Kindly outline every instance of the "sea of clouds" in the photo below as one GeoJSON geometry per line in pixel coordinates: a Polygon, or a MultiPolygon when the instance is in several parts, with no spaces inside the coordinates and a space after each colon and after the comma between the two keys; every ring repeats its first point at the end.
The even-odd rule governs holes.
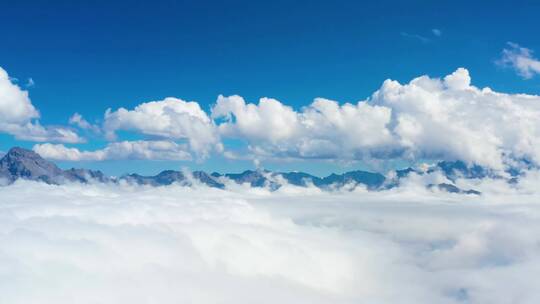
{"type": "Polygon", "coordinates": [[[388,191],[370,192],[360,188],[349,191],[324,192],[314,188],[283,187],[276,192],[237,185],[223,190],[201,186],[183,187],[176,185],[161,187],[98,184],[92,185],[73,184],[60,186],[24,181],[0,188],[0,303],[20,304],[103,303],[456,303],[540,303],[540,293],[537,280],[540,273],[540,174],[532,170],[513,186],[501,180],[461,180],[456,184],[482,191],[482,195],[463,195],[427,190],[421,176],[413,176],[400,187],[388,191]]]}

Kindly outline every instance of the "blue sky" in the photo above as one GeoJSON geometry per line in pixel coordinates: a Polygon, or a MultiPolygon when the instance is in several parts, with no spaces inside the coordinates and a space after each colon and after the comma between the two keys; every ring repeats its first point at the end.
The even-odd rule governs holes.
{"type": "MultiPolygon", "coordinates": [[[[342,103],[362,101],[379,88],[385,79],[390,78],[405,83],[420,75],[443,77],[462,67],[467,68],[476,87],[491,87],[498,92],[540,94],[540,78],[523,79],[513,70],[495,64],[509,41],[532,50],[540,51],[540,38],[535,32],[540,26],[537,16],[540,5],[526,2],[493,1],[489,3],[414,1],[378,1],[374,4],[355,1],[221,1],[79,1],[23,1],[4,3],[0,12],[0,66],[18,80],[18,85],[29,91],[32,104],[41,112],[40,123],[44,125],[67,125],[69,117],[76,112],[92,123],[101,123],[106,109],[132,108],[142,103],[172,97],[198,102],[204,111],[209,112],[218,95],[242,95],[247,102],[257,103],[260,97],[272,97],[297,110],[309,104],[317,97],[325,97],[342,103]],[[35,84],[26,86],[30,78],[35,84]]],[[[60,162],[65,166],[81,166],[97,168],[116,174],[128,171],[153,173],[165,168],[184,166],[221,171],[237,171],[254,166],[250,160],[230,160],[214,153],[210,158],[196,162],[129,160],[90,162],[60,162]]],[[[366,167],[363,162],[280,161],[268,160],[263,163],[271,169],[302,170],[320,174],[366,167]]],[[[19,140],[8,134],[0,134],[0,151],[15,145],[33,147],[34,142],[19,140]]],[[[90,135],[86,144],[67,145],[89,150],[103,148],[108,142],[103,137],[90,135]]],[[[137,134],[126,133],[123,139],[140,138],[137,134]]],[[[225,143],[234,146],[243,144],[229,139],[225,143]]]]}

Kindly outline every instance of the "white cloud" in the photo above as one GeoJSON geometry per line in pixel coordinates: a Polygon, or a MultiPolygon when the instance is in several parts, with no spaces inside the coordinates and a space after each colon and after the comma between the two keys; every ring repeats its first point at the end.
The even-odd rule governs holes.
{"type": "Polygon", "coordinates": [[[50,141],[72,143],[84,142],[74,131],[64,127],[52,126],[42,126],[37,120],[40,116],[39,112],[32,104],[27,91],[22,90],[19,86],[12,82],[6,71],[0,67],[0,132],[11,134],[18,139],[33,141],[50,141]]]}
{"type": "Polygon", "coordinates": [[[84,130],[88,130],[93,132],[96,133],[100,133],[101,131],[100,127],[94,124],[89,123],[82,115],[78,113],[74,113],[69,119],[69,124],[75,125],[76,126],[84,130]]]}
{"type": "Polygon", "coordinates": [[[241,138],[247,140],[252,146],[253,150],[263,154],[274,154],[306,158],[354,158],[353,153],[367,151],[372,147],[386,144],[391,138],[384,126],[390,121],[390,110],[380,107],[373,107],[364,103],[339,105],[334,101],[318,98],[300,113],[274,99],[262,98],[258,105],[252,104],[246,104],[242,97],[238,96],[225,97],[220,96],[215,106],[212,110],[212,118],[225,118],[226,121],[218,125],[221,135],[241,138]]]}
{"type": "Polygon", "coordinates": [[[448,159],[459,159],[498,169],[504,166],[505,158],[509,156],[529,159],[540,164],[540,150],[537,146],[540,142],[540,125],[537,117],[540,117],[540,97],[529,95],[517,95],[498,93],[488,88],[479,89],[471,85],[468,71],[462,68],[441,80],[425,76],[414,79],[408,84],[402,85],[395,81],[387,80],[383,85],[370,99],[370,103],[390,108],[393,113],[392,131],[400,147],[405,148],[405,154],[412,158],[429,157],[448,159]]]}
{"type": "Polygon", "coordinates": [[[434,34],[435,36],[440,37],[442,35],[442,31],[439,29],[436,28],[432,29],[433,36],[434,34]]]}
{"type": "Polygon", "coordinates": [[[188,141],[190,148],[200,156],[205,158],[213,150],[221,150],[221,146],[218,135],[215,131],[215,127],[212,121],[196,102],[187,102],[180,99],[170,97],[160,101],[154,101],[140,104],[132,110],[121,108],[116,111],[108,110],[105,114],[104,129],[110,139],[115,137],[115,132],[119,130],[133,130],[144,134],[157,136],[172,140],[184,139],[188,141]]]}
{"type": "Polygon", "coordinates": [[[75,113],[70,117],[69,122],[71,124],[73,124],[83,129],[89,129],[92,127],[90,123],[83,118],[79,113],[75,113]]]}
{"type": "Polygon", "coordinates": [[[387,79],[379,90],[368,99],[357,103],[340,105],[334,101],[318,98],[310,105],[297,111],[276,100],[263,98],[258,105],[247,103],[240,96],[220,97],[212,110],[212,118],[226,120],[217,125],[222,137],[237,137],[248,142],[253,153],[269,157],[326,158],[339,160],[403,158],[414,161],[427,158],[436,159],[462,160],[502,170],[509,158],[524,158],[540,164],[540,97],[532,95],[497,93],[488,88],[480,89],[471,85],[471,79],[467,70],[461,68],[442,79],[425,76],[419,77],[406,84],[387,79]]]}
{"type": "Polygon", "coordinates": [[[515,43],[509,42],[508,45],[509,47],[504,49],[502,52],[502,57],[497,63],[504,66],[508,66],[512,68],[521,76],[526,79],[530,79],[536,74],[540,74],[540,60],[539,60],[533,56],[533,51],[527,48],[522,47],[515,43]]]}
{"type": "Polygon", "coordinates": [[[391,191],[374,193],[361,191],[328,194],[315,189],[285,187],[274,193],[261,189],[238,188],[231,191],[173,186],[156,188],[102,185],[72,185],[56,186],[20,181],[9,187],[0,187],[0,232],[0,263],[3,267],[0,278],[0,297],[4,303],[200,303],[443,303],[497,304],[514,303],[532,304],[540,302],[540,293],[534,278],[540,276],[539,219],[538,174],[530,173],[529,181],[511,188],[485,182],[483,196],[468,196],[429,192],[411,185],[391,191]]]}
{"type": "Polygon", "coordinates": [[[96,161],[109,160],[130,159],[153,160],[190,160],[192,159],[188,146],[169,141],[123,141],[110,143],[103,149],[91,151],[81,151],[76,148],[70,148],[60,144],[52,144],[48,143],[34,145],[33,150],[44,158],[56,160],[83,161],[96,161]]]}
{"type": "Polygon", "coordinates": [[[22,125],[16,124],[0,124],[0,132],[5,132],[12,135],[17,139],[38,142],[50,142],[77,143],[82,143],[86,141],[71,129],[59,126],[43,126],[37,121],[34,122],[29,122],[22,125]]]}
{"type": "Polygon", "coordinates": [[[15,84],[11,82],[7,72],[4,69],[0,68],[0,124],[24,124],[35,118],[39,118],[39,113],[36,108],[32,104],[27,91],[21,90],[21,88],[15,84]]]}
{"type": "Polygon", "coordinates": [[[226,97],[219,95],[216,105],[212,108],[212,118],[218,118],[225,117],[228,121],[219,125],[221,134],[226,136],[246,138],[251,140],[262,139],[273,143],[293,137],[297,134],[298,124],[298,118],[296,112],[291,108],[274,99],[266,98],[262,98],[258,105],[250,104],[246,104],[243,98],[239,96],[234,96],[226,97]]]}

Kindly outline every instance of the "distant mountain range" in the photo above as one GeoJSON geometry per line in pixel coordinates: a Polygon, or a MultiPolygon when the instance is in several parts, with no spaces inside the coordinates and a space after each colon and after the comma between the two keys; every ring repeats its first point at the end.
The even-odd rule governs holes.
{"type": "MultiPolygon", "coordinates": [[[[50,184],[62,184],[68,182],[76,182],[87,183],[91,182],[110,183],[119,183],[123,182],[133,184],[157,186],[176,184],[189,186],[196,182],[215,188],[225,188],[228,180],[240,184],[248,184],[253,187],[266,187],[275,191],[286,183],[298,186],[314,186],[326,190],[337,189],[349,186],[363,185],[369,190],[383,190],[398,186],[401,179],[415,172],[419,174],[424,174],[411,168],[396,171],[395,177],[389,178],[379,173],[356,170],[340,174],[332,174],[322,178],[302,172],[273,172],[265,170],[248,170],[241,173],[220,174],[215,172],[211,174],[201,171],[196,171],[188,173],[171,170],[164,171],[154,176],[144,176],[137,174],[130,174],[119,177],[113,177],[107,176],[100,171],[84,169],[74,169],[62,170],[53,163],[44,159],[38,154],[33,151],[18,147],[14,147],[0,159],[0,180],[3,180],[3,184],[9,184],[19,179],[41,181],[50,184]]],[[[478,166],[469,167],[465,163],[458,161],[456,162],[441,162],[427,171],[439,170],[453,182],[457,177],[472,178],[482,178],[491,175],[490,171],[478,166]]],[[[453,184],[443,183],[428,185],[428,188],[436,188],[440,190],[454,193],[475,194],[481,193],[474,190],[463,190],[453,184]]]]}

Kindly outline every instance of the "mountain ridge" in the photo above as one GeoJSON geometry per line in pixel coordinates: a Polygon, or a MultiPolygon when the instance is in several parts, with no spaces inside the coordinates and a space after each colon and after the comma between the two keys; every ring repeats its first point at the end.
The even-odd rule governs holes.
{"type": "MultiPolygon", "coordinates": [[[[333,173],[325,177],[320,177],[303,172],[276,172],[265,170],[246,170],[240,173],[227,173],[223,174],[215,172],[209,174],[203,171],[186,172],[171,170],[165,170],[153,176],[146,176],[135,173],[123,175],[119,177],[111,177],[98,170],[80,169],[74,168],[63,170],[50,161],[43,159],[37,152],[18,147],[13,147],[0,158],[0,178],[6,180],[8,185],[19,179],[23,179],[44,182],[50,184],[62,184],[68,182],[88,183],[92,182],[109,183],[128,183],[142,185],[159,186],[175,184],[190,186],[196,183],[204,184],[210,187],[224,189],[228,180],[232,181],[238,184],[247,184],[252,187],[266,187],[272,190],[277,190],[286,183],[300,187],[314,186],[325,190],[338,189],[349,185],[353,187],[361,185],[372,191],[388,189],[399,186],[399,179],[406,177],[412,173],[422,174],[424,173],[410,168],[396,170],[397,182],[392,180],[380,173],[358,170],[351,171],[340,174],[333,173]]],[[[468,178],[474,178],[479,174],[484,177],[487,171],[474,167],[472,172],[466,171],[468,167],[459,162],[442,162],[437,165],[449,178],[453,182],[457,176],[464,176],[468,178]],[[452,170],[453,166],[459,171],[452,170]]],[[[463,190],[452,184],[443,183],[427,185],[429,189],[434,188],[453,193],[480,194],[477,190],[463,190]]]]}

